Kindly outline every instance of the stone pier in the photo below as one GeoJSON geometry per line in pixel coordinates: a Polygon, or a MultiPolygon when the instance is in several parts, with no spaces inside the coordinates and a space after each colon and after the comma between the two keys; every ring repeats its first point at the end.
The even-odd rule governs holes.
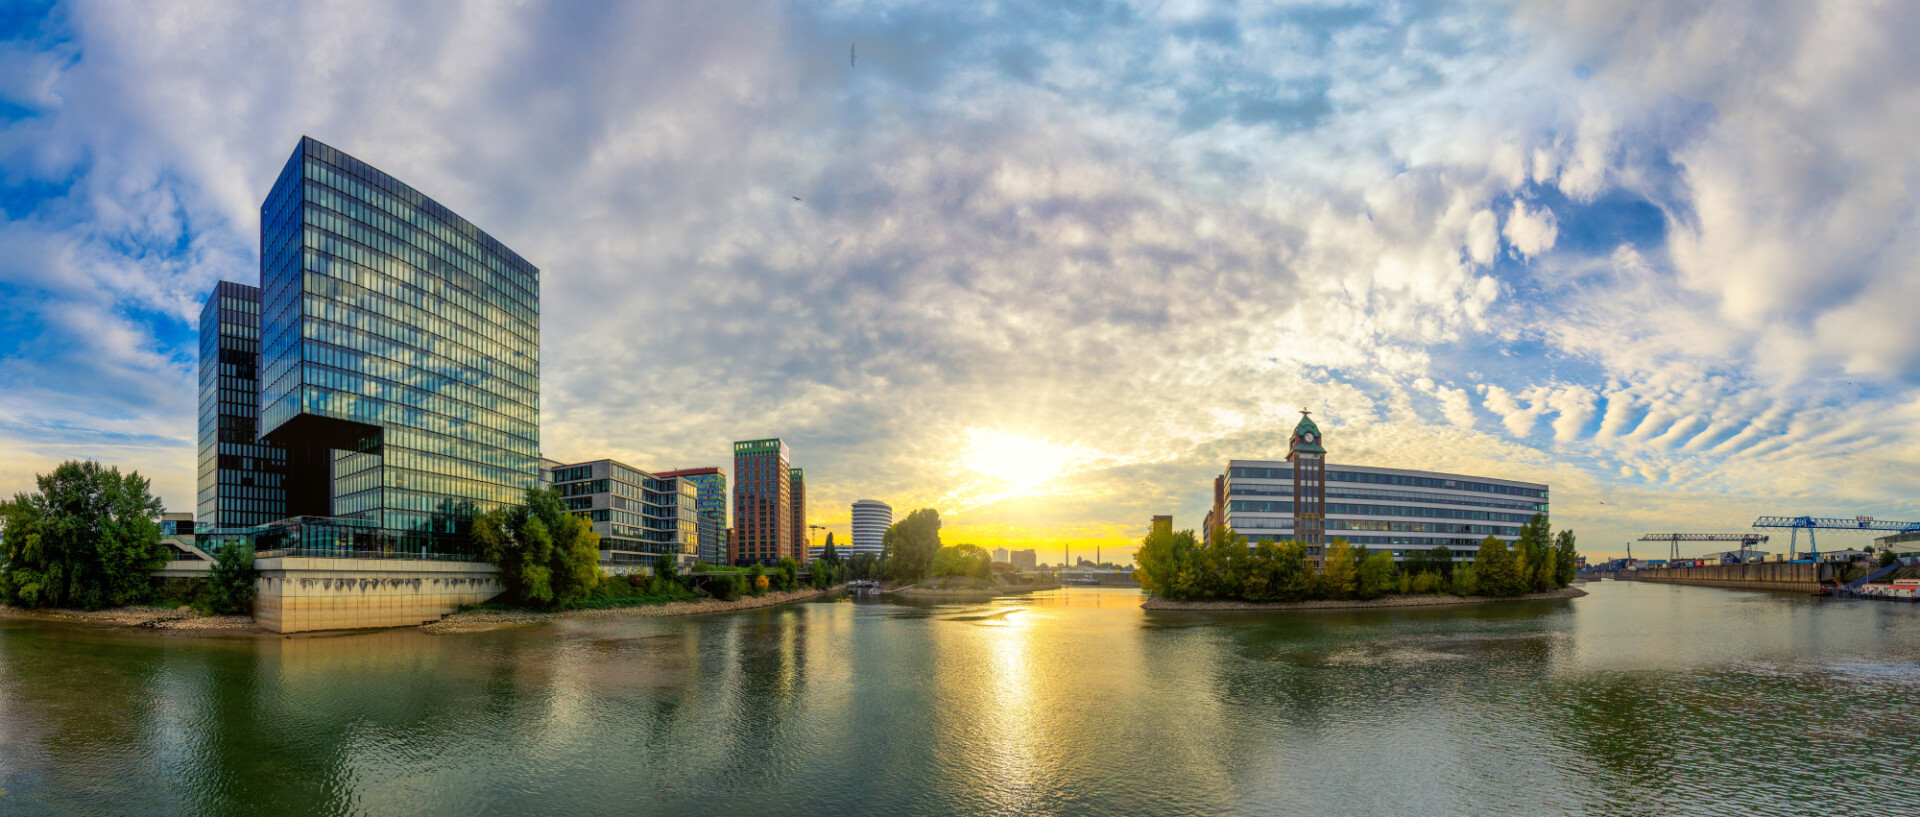
{"type": "Polygon", "coordinates": [[[255,620],[265,629],[285,633],[324,630],[414,626],[438,620],[461,606],[486,602],[505,590],[495,566],[482,562],[401,559],[334,558],[271,556],[257,560],[255,620]]]}

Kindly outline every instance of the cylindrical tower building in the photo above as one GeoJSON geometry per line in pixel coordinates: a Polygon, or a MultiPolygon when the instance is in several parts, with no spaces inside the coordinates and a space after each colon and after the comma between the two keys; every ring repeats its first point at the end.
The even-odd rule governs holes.
{"type": "Polygon", "coordinates": [[[862,553],[881,554],[884,534],[892,523],[892,509],[886,502],[862,498],[851,505],[851,519],[852,537],[850,545],[839,553],[843,555],[862,553]]]}

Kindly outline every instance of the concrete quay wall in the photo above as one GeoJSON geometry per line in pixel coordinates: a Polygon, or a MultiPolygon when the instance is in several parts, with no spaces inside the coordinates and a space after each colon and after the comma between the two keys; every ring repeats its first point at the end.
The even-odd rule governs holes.
{"type": "Polygon", "coordinates": [[[1833,565],[1817,563],[1751,563],[1720,565],[1641,569],[1618,572],[1617,578],[1624,580],[1742,589],[1812,592],[1819,589],[1822,582],[1833,579],[1833,565]]]}
{"type": "Polygon", "coordinates": [[[505,590],[496,566],[481,562],[393,559],[273,557],[257,560],[255,621],[268,630],[285,633],[324,630],[414,626],[438,620],[461,606],[486,602],[505,590]]]}

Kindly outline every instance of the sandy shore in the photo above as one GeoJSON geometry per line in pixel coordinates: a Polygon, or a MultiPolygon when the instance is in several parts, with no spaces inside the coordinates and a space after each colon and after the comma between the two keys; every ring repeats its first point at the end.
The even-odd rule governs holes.
{"type": "Polygon", "coordinates": [[[690,615],[731,612],[774,606],[816,598],[844,589],[844,585],[823,590],[806,589],[784,592],[771,592],[759,597],[745,596],[732,601],[710,599],[626,607],[550,612],[507,610],[472,610],[453,613],[440,621],[420,626],[423,631],[439,634],[481,632],[550,621],[560,617],[604,619],[690,615]]]}
{"type": "Polygon", "coordinates": [[[24,609],[0,605],[0,617],[35,620],[81,622],[121,627],[181,631],[215,631],[249,633],[267,633],[247,615],[223,615],[203,616],[188,608],[169,608],[149,606],[132,606],[93,611],[58,609],[24,609]]]}
{"type": "Polygon", "coordinates": [[[1346,600],[1326,600],[1295,602],[1195,601],[1177,601],[1154,598],[1141,604],[1143,609],[1165,611],[1307,611],[1314,610],[1441,606],[1519,601],[1570,599],[1587,595],[1586,591],[1571,586],[1557,590],[1503,598],[1481,597],[1462,597],[1447,595],[1392,596],[1366,601],[1346,600]]]}

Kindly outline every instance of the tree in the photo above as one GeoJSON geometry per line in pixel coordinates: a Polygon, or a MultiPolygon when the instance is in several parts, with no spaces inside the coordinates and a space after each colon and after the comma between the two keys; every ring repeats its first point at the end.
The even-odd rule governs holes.
{"type": "Polygon", "coordinates": [[[777,589],[783,591],[791,591],[796,589],[797,583],[798,563],[791,557],[783,557],[777,562],[775,578],[777,589]]]}
{"type": "Polygon", "coordinates": [[[986,579],[991,577],[991,555],[980,546],[969,544],[942,547],[937,550],[931,576],[960,576],[986,579]]]}
{"type": "Polygon", "coordinates": [[[1516,557],[1505,542],[1490,535],[1483,540],[1473,563],[1478,594],[1492,596],[1512,596],[1527,592],[1528,585],[1522,578],[1516,557]]]}
{"type": "Polygon", "coordinates": [[[1354,596],[1358,589],[1357,554],[1343,538],[1335,538],[1325,551],[1322,573],[1323,589],[1329,599],[1345,599],[1354,596]]]}
{"type": "Polygon", "coordinates": [[[1553,589],[1558,572],[1556,554],[1548,518],[1543,514],[1535,514],[1522,527],[1512,549],[1515,556],[1516,574],[1523,589],[1519,592],[1538,592],[1553,589]]]}
{"type": "Polygon", "coordinates": [[[841,559],[836,549],[833,532],[829,532],[826,538],[824,547],[820,558],[824,560],[829,564],[837,568],[841,563],[841,559]]]}
{"type": "Polygon", "coordinates": [[[1370,552],[1360,549],[1357,570],[1357,595],[1364,599],[1379,598],[1397,589],[1396,574],[1397,569],[1393,556],[1388,552],[1370,552]]]}
{"type": "Polygon", "coordinates": [[[474,519],[472,535],[484,558],[499,567],[509,595],[520,603],[537,607],[573,605],[586,599],[603,578],[599,565],[599,536],[588,521],[567,511],[559,495],[550,489],[528,488],[522,504],[487,512],[474,519]]]}
{"type": "Polygon", "coordinates": [[[1556,560],[1555,585],[1559,587],[1566,587],[1571,583],[1577,571],[1579,555],[1575,543],[1575,536],[1572,530],[1563,530],[1557,534],[1554,548],[1556,560]]]}
{"type": "Polygon", "coordinates": [[[206,582],[208,607],[212,612],[232,614],[249,612],[256,595],[253,548],[242,539],[228,539],[215,547],[213,554],[215,559],[208,572],[206,582]]]}
{"type": "Polygon", "coordinates": [[[140,602],[151,595],[153,583],[150,573],[168,562],[167,548],[160,543],[160,529],[155,520],[162,512],[162,503],[149,492],[150,482],[136,472],[123,473],[91,461],[70,461],[36,478],[38,493],[16,495],[12,501],[0,503],[0,517],[5,520],[4,564],[0,566],[0,600],[24,606],[75,606],[90,609],[140,602]]]}
{"type": "Polygon", "coordinates": [[[1203,552],[1193,531],[1185,530],[1177,532],[1158,528],[1150,531],[1133,555],[1137,566],[1134,575],[1147,593],[1169,599],[1184,600],[1202,597],[1208,588],[1202,569],[1203,552]]]}
{"type": "Polygon", "coordinates": [[[911,512],[905,519],[892,525],[883,536],[882,557],[887,563],[889,576],[898,581],[915,581],[928,575],[932,568],[934,558],[940,547],[939,534],[941,523],[937,510],[923,508],[911,512]]]}

